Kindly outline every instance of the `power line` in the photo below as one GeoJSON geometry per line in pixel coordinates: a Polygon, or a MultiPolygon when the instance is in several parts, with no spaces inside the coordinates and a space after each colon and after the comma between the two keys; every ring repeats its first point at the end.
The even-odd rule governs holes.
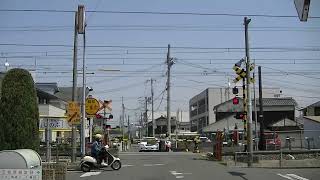
{"type": "MultiPolygon", "coordinates": [[[[300,76],[313,79],[320,79],[320,78],[317,77],[307,76],[303,74],[299,74],[294,72],[289,72],[277,69],[264,66],[260,66],[262,67],[273,70],[288,74],[297,75],[295,76],[300,76]]],[[[309,73],[307,72],[300,72],[303,73],[309,73]]]]}
{"type": "MultiPolygon", "coordinates": [[[[249,49],[256,50],[277,50],[298,51],[320,51],[320,47],[311,47],[313,48],[307,47],[253,47],[249,49]]],[[[144,49],[164,49],[167,47],[157,46],[128,46],[122,45],[124,46],[118,45],[120,46],[102,45],[89,45],[86,47],[95,48],[126,48],[131,49],[129,48],[144,49]]],[[[29,47],[27,46],[34,47],[73,47],[72,45],[62,44],[33,44],[13,43],[0,43],[0,46],[24,46],[29,47]]],[[[183,46],[182,46],[171,47],[174,49],[193,49],[222,50],[230,51],[231,50],[244,50],[244,48],[242,47],[203,47],[183,46]]]]}
{"type": "MultiPolygon", "coordinates": [[[[296,18],[299,16],[295,15],[280,15],[260,14],[242,14],[222,13],[210,13],[190,12],[170,12],[150,11],[114,11],[88,10],[85,12],[90,13],[96,13],[117,14],[136,14],[157,15],[182,15],[203,16],[220,16],[241,17],[247,16],[252,17],[259,17],[278,18],[296,18]]],[[[0,9],[0,12],[39,12],[60,13],[73,13],[76,11],[70,10],[62,10],[42,9],[0,9]]],[[[312,19],[312,18],[316,19],[320,18],[320,17],[316,16],[309,16],[308,18],[312,19]]]]}

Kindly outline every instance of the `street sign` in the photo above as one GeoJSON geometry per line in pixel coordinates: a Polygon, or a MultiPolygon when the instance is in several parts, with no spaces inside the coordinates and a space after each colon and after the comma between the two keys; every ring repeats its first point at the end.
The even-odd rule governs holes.
{"type": "Polygon", "coordinates": [[[98,111],[99,111],[100,105],[98,100],[94,98],[88,98],[87,97],[86,102],[85,108],[87,115],[91,115],[95,116],[98,111]]]}
{"type": "Polygon", "coordinates": [[[79,124],[80,122],[80,106],[78,102],[74,101],[69,101],[68,104],[67,114],[68,116],[67,120],[69,124],[79,124]]]}

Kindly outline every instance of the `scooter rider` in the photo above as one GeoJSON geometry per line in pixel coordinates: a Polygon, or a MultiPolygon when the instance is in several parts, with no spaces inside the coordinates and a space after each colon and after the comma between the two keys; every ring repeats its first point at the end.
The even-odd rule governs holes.
{"type": "Polygon", "coordinates": [[[104,166],[108,166],[106,165],[108,164],[104,163],[105,155],[102,150],[103,147],[102,142],[102,135],[100,134],[96,134],[95,136],[95,140],[93,144],[92,145],[91,152],[91,156],[95,158],[96,159],[98,164],[100,164],[104,166]]]}

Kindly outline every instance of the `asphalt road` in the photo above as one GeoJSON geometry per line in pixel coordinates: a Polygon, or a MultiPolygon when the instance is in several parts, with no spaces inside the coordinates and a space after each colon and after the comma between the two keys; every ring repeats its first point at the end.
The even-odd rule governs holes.
{"type": "Polygon", "coordinates": [[[199,154],[186,153],[182,152],[157,152],[153,153],[149,152],[131,152],[127,153],[121,153],[120,156],[123,167],[118,171],[114,171],[108,168],[104,170],[86,173],[74,171],[67,174],[67,180],[85,179],[92,180],[106,180],[104,179],[112,180],[174,180],[178,179],[191,180],[256,180],[316,180],[320,178],[320,169],[273,169],[251,168],[232,168],[224,166],[217,162],[208,161],[199,159],[199,154]]]}

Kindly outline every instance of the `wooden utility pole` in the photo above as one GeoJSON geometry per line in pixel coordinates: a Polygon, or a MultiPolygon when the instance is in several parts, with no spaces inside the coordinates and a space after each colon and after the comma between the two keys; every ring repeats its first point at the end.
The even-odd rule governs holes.
{"type": "MultiPolygon", "coordinates": [[[[73,79],[72,96],[72,101],[77,101],[77,55],[78,43],[77,38],[78,40],[77,24],[77,20],[78,16],[76,11],[75,13],[74,31],[74,40],[73,57],[73,79]]],[[[76,161],[76,126],[74,125],[72,125],[72,154],[71,161],[74,162],[76,161]]]]}
{"type": "Polygon", "coordinates": [[[248,167],[252,167],[253,158],[253,154],[252,135],[252,107],[250,83],[250,78],[251,80],[250,73],[250,65],[249,46],[248,27],[249,24],[251,20],[246,17],[244,18],[245,32],[245,40],[246,58],[246,72],[247,98],[248,109],[247,116],[247,134],[248,158],[248,167]]]}

